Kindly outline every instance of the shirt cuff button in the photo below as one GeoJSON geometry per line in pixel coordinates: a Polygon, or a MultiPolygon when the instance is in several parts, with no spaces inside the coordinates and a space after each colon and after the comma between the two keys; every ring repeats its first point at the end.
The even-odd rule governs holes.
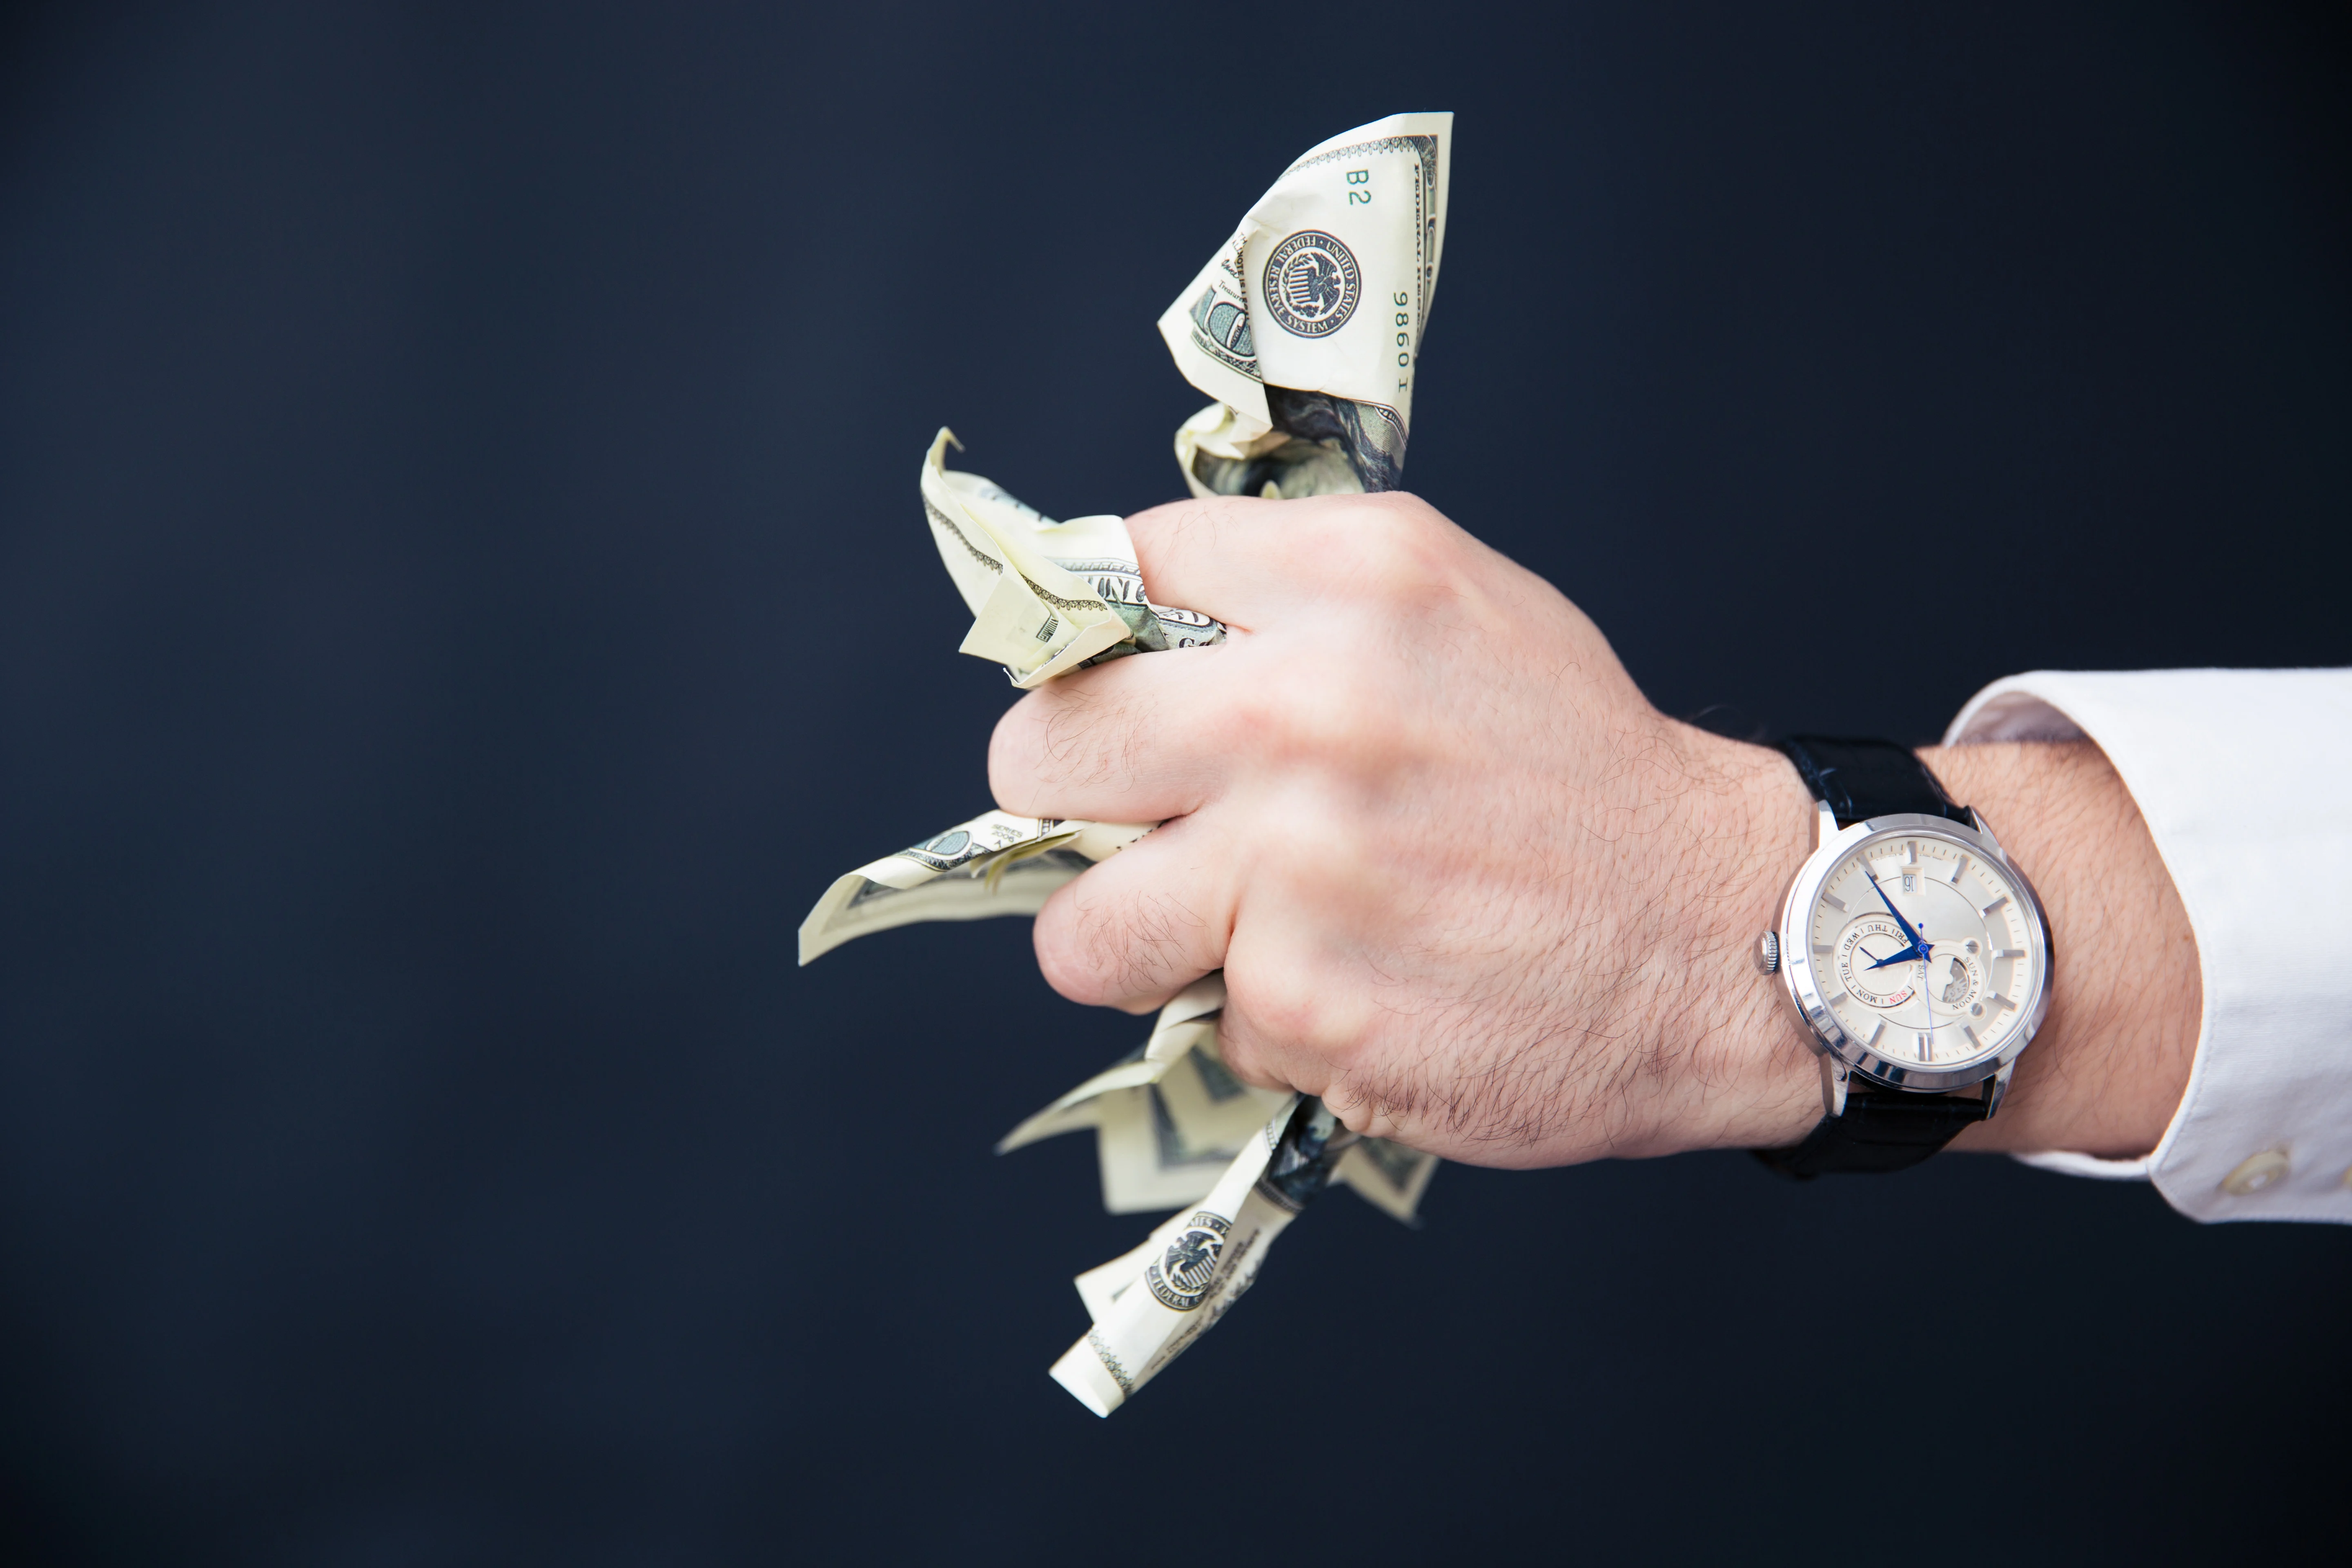
{"type": "Polygon", "coordinates": [[[2268,1150],[2252,1155],[2238,1165],[2221,1183],[2221,1191],[2232,1196],[2245,1196],[2260,1192],[2276,1184],[2289,1173],[2290,1162],[2286,1153],[2280,1150],[2268,1150]]]}

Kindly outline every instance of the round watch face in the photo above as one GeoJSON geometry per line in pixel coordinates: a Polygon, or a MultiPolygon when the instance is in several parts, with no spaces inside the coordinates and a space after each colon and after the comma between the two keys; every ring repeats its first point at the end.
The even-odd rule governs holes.
{"type": "Polygon", "coordinates": [[[1810,944],[1812,972],[1822,999],[1851,1039],[1892,1068],[1938,1075],[1988,1062],[2010,1044],[2033,1009],[2046,957],[2030,898],[2000,863],[1957,842],[1929,833],[1896,830],[1873,835],[1845,852],[1819,885],[1798,934],[1810,944]]]}

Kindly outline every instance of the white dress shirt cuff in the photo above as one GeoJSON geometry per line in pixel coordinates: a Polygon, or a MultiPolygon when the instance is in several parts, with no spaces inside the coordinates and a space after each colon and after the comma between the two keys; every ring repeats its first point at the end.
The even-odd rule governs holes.
{"type": "MultiPolygon", "coordinates": [[[[2352,924],[2352,670],[2206,670],[2031,673],[1997,681],[1972,699],[1948,728],[1945,743],[2089,739],[2100,746],[2134,797],[2181,899],[2196,939],[2204,1000],[2199,1043],[2184,1099],[2157,1148],[2140,1160],[2113,1161],[2060,1151],[2020,1156],[2029,1164],[2085,1177],[2152,1181],[2176,1208],[2199,1220],[2293,1219],[2352,1223],[2352,963],[2344,956],[2352,924]]],[[[2063,964],[2098,960],[2061,951],[2054,984],[2064,984],[2063,964]]]]}

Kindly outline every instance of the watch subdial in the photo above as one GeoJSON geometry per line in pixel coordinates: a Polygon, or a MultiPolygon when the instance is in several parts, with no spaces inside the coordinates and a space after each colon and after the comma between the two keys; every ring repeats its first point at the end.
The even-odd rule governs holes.
{"type": "Polygon", "coordinates": [[[1916,960],[1884,963],[1910,945],[1908,939],[1895,920],[1882,914],[1860,917],[1846,927],[1836,945],[1836,973],[1841,987],[1856,1001],[1875,1009],[1891,1009],[1910,1001],[1917,993],[1918,966],[1916,960]]]}
{"type": "MultiPolygon", "coordinates": [[[[1940,1018],[1955,1019],[1982,1016],[1987,973],[1983,958],[1956,945],[1934,944],[1927,964],[1926,989],[1932,1012],[1940,1018]]],[[[1972,941],[1965,948],[1978,947],[1972,941]]]]}

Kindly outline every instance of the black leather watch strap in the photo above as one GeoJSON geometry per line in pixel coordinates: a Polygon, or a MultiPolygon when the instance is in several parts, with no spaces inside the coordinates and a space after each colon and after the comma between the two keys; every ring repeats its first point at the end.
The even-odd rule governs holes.
{"type": "Polygon", "coordinates": [[[1840,828],[1876,816],[1906,813],[1940,816],[1973,827],[1977,824],[1970,809],[1954,804],[1933,774],[1909,749],[1883,740],[1794,735],[1779,742],[1815,797],[1832,805],[1840,828]]]}
{"type": "MultiPolygon", "coordinates": [[[[1909,1168],[1931,1157],[1967,1127],[1986,1118],[1990,1107],[1981,1089],[1960,1095],[1909,1093],[1856,1082],[1849,1089],[1843,1116],[1824,1116],[1802,1142],[1788,1148],[1752,1151],[1760,1161],[1780,1173],[1801,1180],[1830,1173],[1885,1173],[1909,1168]]],[[[1815,798],[1830,805],[1841,828],[1875,817],[1906,813],[1940,816],[1975,828],[1973,811],[1954,803],[1930,771],[1908,748],[1876,739],[1796,736],[1780,742],[1815,798]]]]}
{"type": "Polygon", "coordinates": [[[1969,1126],[1986,1119],[1989,1106],[1979,1089],[1964,1098],[1861,1088],[1858,1084],[1849,1094],[1843,1117],[1824,1117],[1801,1143],[1787,1148],[1752,1151],[1769,1168],[1800,1181],[1828,1173],[1885,1173],[1910,1168],[1927,1160],[1969,1126]]]}

